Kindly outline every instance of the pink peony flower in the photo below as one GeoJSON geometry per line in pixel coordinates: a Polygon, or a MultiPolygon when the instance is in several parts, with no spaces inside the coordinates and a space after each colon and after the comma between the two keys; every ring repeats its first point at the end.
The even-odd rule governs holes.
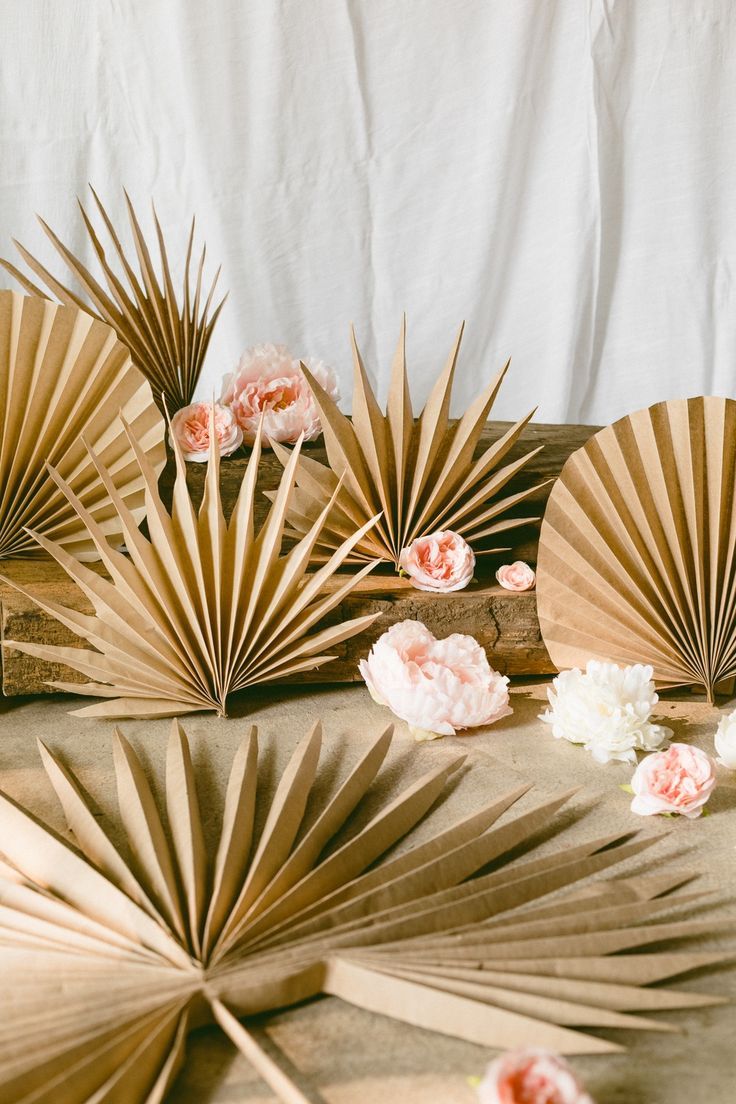
{"type": "Polygon", "coordinates": [[[523,561],[516,561],[512,564],[501,566],[496,573],[496,578],[499,584],[504,588],[511,591],[525,591],[535,588],[535,573],[530,566],[523,561]]]}
{"type": "Polygon", "coordinates": [[[407,722],[413,735],[419,740],[433,739],[442,735],[454,735],[457,730],[488,725],[511,713],[507,687],[509,679],[490,668],[484,649],[470,636],[458,634],[439,640],[419,621],[406,620],[392,626],[376,641],[367,658],[360,661],[359,668],[374,701],[389,708],[394,714],[407,722]]]}
{"type": "Polygon", "coordinates": [[[631,785],[635,795],[631,804],[631,810],[641,815],[651,815],[663,813],[677,813],[691,819],[701,816],[702,808],[708,800],[716,782],[713,762],[707,754],[697,748],[678,743],[672,743],[667,750],[649,755],[640,762],[631,780],[631,785]]]}
{"type": "MultiPolygon", "coordinates": [[[[271,440],[293,444],[303,432],[305,440],[314,440],[322,431],[315,399],[298,362],[284,345],[267,344],[249,348],[242,356],[234,373],[225,377],[220,401],[231,408],[248,444],[252,444],[256,437],[261,416],[264,412],[264,446],[271,440]]],[[[335,372],[321,361],[311,358],[304,358],[304,364],[333,399],[340,399],[335,372]]]]}
{"type": "Polygon", "coordinates": [[[452,592],[462,589],[468,585],[472,579],[475,566],[475,556],[470,546],[459,534],[446,530],[415,539],[408,547],[402,550],[399,561],[399,567],[410,576],[413,586],[424,591],[452,592]]]}
{"type": "Polygon", "coordinates": [[[478,1094],[481,1104],[593,1104],[592,1099],[578,1080],[570,1066],[560,1057],[540,1049],[506,1053],[489,1065],[483,1078],[478,1087],[478,1094]]]}
{"type": "MultiPolygon", "coordinates": [[[[185,462],[204,462],[208,459],[210,443],[210,429],[213,410],[213,404],[209,402],[197,402],[178,410],[171,420],[169,439],[173,446],[174,438],[180,446],[185,462]]],[[[222,405],[214,404],[214,417],[215,433],[221,457],[229,455],[239,448],[243,441],[243,433],[231,411],[222,405]]]]}

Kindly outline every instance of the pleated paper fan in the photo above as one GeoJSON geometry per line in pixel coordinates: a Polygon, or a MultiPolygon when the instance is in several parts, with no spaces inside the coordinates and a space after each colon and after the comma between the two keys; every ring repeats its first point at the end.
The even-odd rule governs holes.
{"type": "MultiPolygon", "coordinates": [[[[195,223],[193,218],[186,246],[181,296],[178,302],[163,232],[154,207],[153,215],[161,272],[159,276],[136,213],[126,192],[125,199],[139,272],[126,254],[117,231],[94,189],[90,189],[124,280],[110,262],[97,230],[82,203],[78,201],[84,227],[106,283],[107,290],[40,217],[39,222],[50,241],[87,296],[86,301],[58,280],[19,242],[13,241],[24,261],[50,292],[63,303],[79,307],[112,326],[130,350],[135,364],[150,381],[156,401],[163,407],[162,395],[171,412],[191,403],[214,327],[226,297],[213,307],[219,268],[208,287],[204,284],[205,246],[200,252],[193,289],[191,276],[195,223]]],[[[47,294],[12,263],[0,258],[0,265],[28,291],[39,297],[47,294]]]]}
{"type": "Polygon", "coordinates": [[[138,522],[144,515],[144,484],[120,417],[132,425],[148,463],[157,475],[165,464],[164,424],[146,380],[131,363],[129,351],[118,340],[113,330],[78,309],[7,291],[0,293],[0,559],[37,557],[40,547],[27,530],[32,529],[55,541],[68,554],[81,559],[96,559],[99,554],[82,521],[47,472],[46,461],[54,465],[94,520],[104,541],[120,543],[122,530],[114,504],[85,447],[84,440],[93,447],[108,470],[117,495],[138,522]]]}
{"type": "Polygon", "coordinates": [[[60,690],[109,699],[76,712],[80,715],[100,717],[171,716],[207,709],[225,715],[229,695],[244,688],[319,667],[334,657],[331,648],[367,627],[379,615],[375,613],[324,626],[319,624],[376,564],[368,564],[326,593],[324,587],[374,520],[354,532],[319,571],[308,572],[310,555],[330,505],[299,544],[281,555],[285,517],[293,492],[299,444],[281,481],[276,500],[259,532],[254,530],[254,505],[261,443],[254,446],[229,523],[224,518],[219,485],[219,458],[213,433],[203,500],[197,515],[188,493],[185,462],[175,441],[176,474],[171,515],[162,504],[155,473],[130,427],[124,427],[145,489],[148,539],[138,530],[135,518],[115,490],[110,473],[91,449],[89,454],[117,512],[128,555],[109,548],[100,527],[60,475],[51,468],[51,474],[96,547],[110,578],[104,578],[74,561],[60,545],[35,532],[36,540],[65,570],[95,606],[93,617],[49,601],[8,579],[4,579],[92,646],[88,649],[5,640],[3,645],[74,669],[93,681],[84,683],[52,682],[60,690]]]}
{"type": "MultiPolygon", "coordinates": [[[[513,462],[503,463],[535,411],[515,424],[476,459],[473,455],[509,365],[505,366],[478,396],[458,422],[449,418],[451,392],[463,328],[419,418],[414,419],[407,377],[404,320],[393,364],[386,414],[380,408],[367,377],[353,333],[352,338],[354,369],[352,420],[348,419],[302,363],[302,369],[314,394],[320,415],[328,457],[328,466],[302,455],[297,470],[297,494],[288,516],[295,535],[304,534],[332,495],[337,491],[335,504],[315,548],[315,556],[328,557],[353,528],[380,512],[378,523],[355,547],[354,559],[382,559],[398,566],[400,552],[415,538],[446,528],[462,534],[469,542],[505,540],[507,531],[539,519],[513,516],[515,507],[539,488],[533,487],[504,497],[503,488],[538,451],[539,447],[513,462]]],[[[285,465],[289,451],[275,443],[274,450],[285,465]]],[[[490,547],[484,551],[504,551],[508,548],[490,547]]]]}
{"type": "Polygon", "coordinates": [[[664,402],[624,418],[601,431],[569,458],[550,496],[540,534],[537,576],[538,609],[543,638],[553,661],[560,669],[584,665],[591,658],[652,665],[656,682],[662,687],[703,686],[712,701],[716,684],[736,674],[736,400],[712,397],[664,402]]]}
{"type": "Polygon", "coordinates": [[[143,1104],[163,1101],[183,1061],[188,1030],[215,1021],[286,1104],[306,1104],[302,1092],[249,1032],[247,1018],[328,994],[375,1012],[489,1047],[537,1046],[568,1054],[608,1053],[621,1047],[586,1030],[669,1030],[668,1025],[646,1014],[722,1003],[719,999],[649,985],[718,960],[718,954],[638,949],[716,929],[713,921],[671,916],[678,904],[690,907],[702,894],[668,895],[688,877],[665,871],[609,879],[609,869],[652,843],[611,836],[538,854],[539,832],[548,832],[569,793],[544,800],[510,818],[505,815],[529,788],[496,795],[487,806],[412,843],[414,829],[435,810],[462,758],[444,760],[395,796],[380,795],[376,778],[390,748],[391,729],[372,742],[344,779],[332,779],[329,799],[309,803],[321,778],[319,725],[298,745],[273,794],[259,775],[259,741],[254,728],[233,758],[217,844],[209,854],[188,740],[175,721],[167,753],[164,819],[145,770],[127,739],[115,734],[114,762],[125,855],[115,846],[74,774],[43,745],[41,755],[73,836],[74,846],[0,793],[0,965],[4,1003],[0,1037],[0,1098],[7,1104],[68,1104],[112,1100],[143,1104]],[[360,815],[367,794],[372,812],[360,815]]]}

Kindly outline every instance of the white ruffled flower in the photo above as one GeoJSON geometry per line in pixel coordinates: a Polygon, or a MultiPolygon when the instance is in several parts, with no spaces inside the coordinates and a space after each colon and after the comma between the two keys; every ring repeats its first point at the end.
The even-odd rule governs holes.
{"type": "Polygon", "coordinates": [[[673,733],[670,729],[650,722],[649,718],[658,701],[653,682],[651,666],[635,665],[626,667],[590,660],[585,672],[575,669],[563,672],[555,678],[548,692],[550,707],[540,718],[551,726],[553,735],[584,746],[597,762],[604,763],[614,760],[636,764],[636,750],[651,751],[660,749],[673,733]]]}
{"type": "Polygon", "coordinates": [[[717,728],[715,736],[715,747],[717,754],[717,762],[728,769],[736,770],[736,709],[729,714],[722,717],[717,728]]]}

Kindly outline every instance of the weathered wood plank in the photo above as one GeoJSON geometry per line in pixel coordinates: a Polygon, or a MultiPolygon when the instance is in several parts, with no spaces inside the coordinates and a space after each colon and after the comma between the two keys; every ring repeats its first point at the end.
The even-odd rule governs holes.
{"type": "MultiPolygon", "coordinates": [[[[392,573],[369,576],[331,615],[332,620],[343,620],[377,610],[383,614],[369,631],[340,645],[338,659],[298,681],[307,682],[348,682],[358,679],[357,663],[378,636],[393,623],[408,618],[422,620],[438,637],[458,632],[473,634],[488,651],[492,665],[510,675],[550,674],[553,669],[540,635],[534,593],[512,594],[497,586],[493,580],[494,563],[484,556],[479,561],[478,579],[465,591],[443,596],[422,593],[392,573]]],[[[568,455],[583,444],[594,431],[593,427],[531,425],[514,452],[515,457],[543,442],[546,447],[514,481],[509,492],[556,477],[568,455]]],[[[78,639],[6,583],[0,583],[0,627],[3,639],[31,640],[68,646],[81,644],[78,639]]],[[[3,562],[0,572],[45,597],[83,612],[93,612],[89,603],[57,565],[47,560],[3,562]]],[[[6,697],[49,692],[48,680],[82,681],[82,677],[58,665],[51,665],[14,650],[2,649],[2,689],[6,697]]],[[[226,513],[232,508],[243,473],[245,458],[232,458],[222,462],[221,486],[226,513]]],[[[536,561],[537,526],[530,525],[519,531],[511,557],[536,561]]],[[[276,487],[282,469],[272,453],[264,453],[258,484],[263,491],[276,487]]],[[[188,481],[195,502],[201,498],[205,465],[188,465],[188,481]]],[[[550,489],[548,484],[526,502],[526,516],[540,516],[550,489]]],[[[490,422],[482,443],[484,447],[507,428],[506,424],[490,422]]],[[[172,471],[168,468],[161,480],[164,497],[171,494],[172,471]]],[[[311,445],[308,452],[316,458],[325,458],[321,445],[311,445]]],[[[264,516],[269,504],[263,497],[258,508],[259,522],[264,516]]]]}
{"type": "MultiPolygon", "coordinates": [[[[337,647],[338,659],[316,671],[292,680],[303,682],[347,682],[359,679],[357,664],[376,638],[392,624],[405,619],[420,619],[439,637],[458,631],[474,635],[487,649],[493,665],[507,674],[547,673],[552,669],[539,632],[534,593],[512,594],[495,585],[475,581],[467,590],[444,597],[421,593],[402,580],[389,577],[367,578],[323,624],[379,611],[384,615],[366,632],[337,647]]],[[[80,645],[80,640],[6,583],[0,583],[0,613],[3,639],[32,640],[67,646],[80,645]]],[[[51,600],[91,614],[91,604],[69,581],[62,569],[48,560],[5,563],[2,572],[12,579],[51,600]]],[[[84,681],[82,677],[62,666],[49,664],[16,650],[4,648],[3,653],[3,694],[12,696],[52,692],[46,683],[51,680],[84,681]]]]}

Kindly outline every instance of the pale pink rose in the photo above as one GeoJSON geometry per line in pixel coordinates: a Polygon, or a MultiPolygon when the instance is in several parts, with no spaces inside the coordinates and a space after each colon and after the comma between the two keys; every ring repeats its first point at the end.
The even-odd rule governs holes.
{"type": "Polygon", "coordinates": [[[516,561],[512,564],[500,566],[496,573],[496,578],[499,584],[504,588],[511,591],[525,591],[533,589],[535,585],[535,573],[530,566],[523,561],[516,561]]]}
{"type": "Polygon", "coordinates": [[[699,816],[716,783],[714,765],[710,757],[698,748],[679,743],[672,743],[667,750],[649,755],[640,762],[631,780],[631,786],[635,795],[631,804],[631,810],[641,815],[650,815],[664,813],[676,813],[692,819],[699,816]]]}
{"type": "Polygon", "coordinates": [[[504,1054],[488,1066],[484,1077],[478,1086],[478,1094],[481,1104],[593,1104],[592,1100],[566,1061],[556,1055],[541,1050],[531,1049],[504,1054]]]}
{"type": "Polygon", "coordinates": [[[464,588],[472,581],[475,564],[475,556],[470,546],[459,534],[446,530],[415,539],[400,555],[399,566],[410,577],[413,586],[424,591],[453,592],[464,588]]]}
{"type": "Polygon", "coordinates": [[[490,668],[484,649],[470,636],[455,633],[439,641],[420,621],[406,620],[392,626],[376,641],[367,658],[360,661],[359,668],[372,697],[378,704],[385,705],[397,716],[406,721],[416,739],[432,739],[442,735],[454,735],[457,730],[489,725],[512,712],[509,706],[508,679],[490,668]]]}
{"type": "Polygon", "coordinates": [[[207,402],[197,402],[178,410],[171,420],[169,438],[171,442],[175,439],[180,446],[185,462],[206,462],[209,455],[211,424],[214,405],[214,427],[220,455],[227,456],[237,450],[243,442],[243,434],[232,412],[224,406],[207,402]]]}
{"type": "MultiPolygon", "coordinates": [[[[269,440],[286,443],[295,443],[302,433],[306,441],[316,439],[321,431],[318,409],[299,362],[284,345],[265,344],[249,348],[242,356],[234,373],[225,377],[220,401],[231,408],[248,444],[254,444],[262,414],[264,415],[263,444],[267,447],[269,440]]],[[[340,398],[335,372],[321,361],[313,358],[303,358],[304,363],[318,382],[335,401],[340,398]]]]}

